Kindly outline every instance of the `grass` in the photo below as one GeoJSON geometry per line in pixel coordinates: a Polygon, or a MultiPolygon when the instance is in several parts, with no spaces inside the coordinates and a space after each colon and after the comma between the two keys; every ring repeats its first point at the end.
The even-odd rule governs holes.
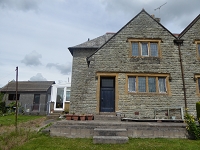
{"type": "Polygon", "coordinates": [[[37,130],[40,126],[42,122],[47,118],[43,116],[18,116],[18,129],[16,133],[15,129],[15,125],[14,127],[15,121],[15,116],[13,115],[9,115],[7,116],[1,116],[0,119],[0,150],[9,150],[15,147],[22,145],[27,142],[30,140],[30,139],[41,136],[34,130],[37,130]]]}
{"type": "Polygon", "coordinates": [[[132,149],[141,150],[195,150],[200,149],[200,141],[191,140],[185,139],[156,139],[130,139],[128,143],[124,144],[93,144],[93,143],[92,139],[82,139],[78,138],[74,139],[69,138],[51,137],[43,135],[40,135],[39,137],[31,139],[30,141],[21,146],[15,148],[12,150],[25,150],[29,149],[40,150],[55,150],[53,149],[62,150],[123,150],[128,150],[132,149]]]}
{"type": "Polygon", "coordinates": [[[18,132],[15,132],[14,121],[14,116],[5,116],[0,118],[0,123],[3,122],[3,126],[0,127],[0,150],[27,150],[31,149],[38,150],[55,150],[53,149],[60,150],[122,150],[120,149],[127,150],[131,149],[140,150],[195,150],[200,149],[200,141],[191,140],[185,139],[164,139],[160,138],[154,139],[135,139],[131,138],[128,143],[124,144],[93,144],[93,140],[85,138],[86,139],[75,138],[77,139],[58,137],[52,137],[37,132],[33,129],[40,127],[41,123],[46,118],[39,116],[19,116],[19,128],[18,132]]]}
{"type": "MultiPolygon", "coordinates": [[[[15,115],[8,115],[4,116],[0,116],[0,125],[3,126],[1,125],[5,126],[8,126],[16,124],[15,123],[15,115]]],[[[45,116],[30,116],[22,115],[18,115],[18,123],[26,122],[32,120],[43,117],[45,116]]]]}

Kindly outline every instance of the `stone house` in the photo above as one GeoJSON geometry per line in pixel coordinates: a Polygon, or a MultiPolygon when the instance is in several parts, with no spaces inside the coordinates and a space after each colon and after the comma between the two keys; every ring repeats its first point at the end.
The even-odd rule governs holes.
{"type": "Polygon", "coordinates": [[[184,112],[185,108],[189,108],[189,112],[195,113],[195,103],[200,100],[200,94],[199,90],[200,84],[200,19],[199,15],[183,32],[176,36],[163,26],[157,19],[150,15],[144,9],[116,33],[109,33],[73,47],[68,47],[73,57],[70,105],[70,112],[82,113],[105,114],[111,114],[120,112],[123,116],[138,119],[170,119],[175,117],[178,119],[183,119],[184,112]]]}
{"type": "MultiPolygon", "coordinates": [[[[29,114],[36,114],[43,115],[48,114],[49,110],[49,105],[51,94],[51,88],[54,83],[55,85],[55,81],[18,81],[17,99],[19,104],[19,113],[23,113],[22,112],[29,114]]],[[[14,81],[12,81],[10,82],[2,88],[0,92],[5,94],[4,95],[3,100],[5,100],[6,104],[6,106],[9,106],[10,103],[13,102],[15,103],[16,97],[16,82],[14,81]]]]}

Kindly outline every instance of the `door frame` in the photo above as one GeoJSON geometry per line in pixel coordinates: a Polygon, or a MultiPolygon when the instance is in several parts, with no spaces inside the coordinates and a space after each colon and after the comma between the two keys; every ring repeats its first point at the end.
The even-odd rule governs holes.
{"type": "Polygon", "coordinates": [[[96,90],[97,88],[96,93],[96,98],[97,102],[96,113],[99,114],[100,112],[100,99],[101,85],[100,81],[101,83],[101,78],[107,78],[105,77],[109,78],[113,78],[111,77],[115,78],[115,109],[114,107],[115,112],[119,110],[118,104],[119,98],[118,83],[118,73],[96,73],[96,77],[95,78],[97,81],[97,85],[96,90]]]}
{"type": "Polygon", "coordinates": [[[64,111],[65,104],[66,94],[66,87],[56,87],[56,91],[55,94],[56,92],[55,97],[54,110],[57,111],[64,111]],[[57,93],[58,89],[63,89],[63,97],[62,108],[58,108],[56,107],[57,97],[57,93]]]}
{"type": "Polygon", "coordinates": [[[99,106],[100,110],[98,111],[103,112],[108,112],[106,111],[102,111],[102,109],[107,109],[101,105],[103,105],[102,101],[103,103],[102,99],[103,95],[102,96],[103,91],[107,91],[108,92],[109,90],[109,95],[110,93],[111,95],[110,90],[114,91],[113,95],[112,93],[113,99],[111,99],[112,103],[111,109],[112,107],[113,111],[107,111],[110,112],[115,112],[115,77],[100,77],[100,108],[99,106]],[[105,79],[109,79],[113,81],[114,82],[112,86],[113,87],[103,87],[102,84],[102,80],[105,79]]]}

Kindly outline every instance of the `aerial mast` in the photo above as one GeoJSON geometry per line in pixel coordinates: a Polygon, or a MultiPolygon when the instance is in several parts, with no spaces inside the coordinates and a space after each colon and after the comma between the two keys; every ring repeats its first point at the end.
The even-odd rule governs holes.
{"type": "Polygon", "coordinates": [[[163,4],[157,8],[154,9],[155,11],[159,9],[159,19],[160,17],[160,11],[161,7],[167,4],[167,2],[163,4]]]}

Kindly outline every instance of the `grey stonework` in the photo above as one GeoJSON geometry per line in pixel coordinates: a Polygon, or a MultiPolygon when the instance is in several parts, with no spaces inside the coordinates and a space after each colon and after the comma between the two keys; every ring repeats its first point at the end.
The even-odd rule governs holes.
{"type": "MultiPolygon", "coordinates": [[[[154,110],[155,108],[170,107],[185,107],[183,85],[181,73],[179,52],[178,50],[178,46],[174,44],[175,36],[143,10],[138,15],[129,22],[112,37],[102,46],[97,51],[94,49],[74,49],[73,54],[72,82],[71,93],[70,112],[81,113],[91,113],[95,114],[98,113],[96,91],[97,93],[97,84],[98,82],[97,73],[116,73],[118,76],[117,80],[118,84],[118,110],[114,111],[121,111],[126,117],[139,118],[155,118],[154,110]],[[127,73],[151,73],[160,74],[165,73],[169,74],[171,79],[169,83],[171,94],[159,94],[155,95],[143,94],[129,94],[125,92],[126,76],[127,73]],[[153,39],[161,39],[160,48],[161,46],[161,57],[159,58],[144,57],[132,58],[130,56],[130,43],[126,41],[128,38],[153,39]],[[134,114],[139,111],[139,116],[134,114]],[[88,63],[85,61],[88,56],[88,63]]],[[[200,100],[196,93],[196,83],[193,79],[194,73],[200,73],[199,60],[197,60],[196,47],[194,43],[194,39],[200,39],[200,34],[195,33],[200,33],[199,20],[187,33],[183,35],[184,44],[181,48],[182,53],[187,95],[187,100],[189,111],[190,109],[193,113],[195,109],[195,103],[200,100]]],[[[165,110],[157,116],[160,119],[167,118],[165,110]]],[[[177,118],[181,118],[180,110],[174,111],[177,118]]]]}
{"type": "MultiPolygon", "coordinates": [[[[200,74],[200,61],[197,57],[198,55],[196,50],[197,46],[194,41],[196,40],[200,40],[200,21],[199,19],[192,25],[193,26],[187,29],[186,27],[186,32],[180,38],[184,40],[183,45],[182,47],[181,45],[181,49],[183,65],[185,79],[186,91],[187,101],[188,111],[195,114],[196,116],[196,111],[195,113],[196,108],[195,105],[197,101],[200,101],[200,97],[197,95],[196,88],[197,84],[195,80],[194,82],[194,74],[200,74]]],[[[199,17],[200,16],[196,17],[199,18],[199,17]]]]}

